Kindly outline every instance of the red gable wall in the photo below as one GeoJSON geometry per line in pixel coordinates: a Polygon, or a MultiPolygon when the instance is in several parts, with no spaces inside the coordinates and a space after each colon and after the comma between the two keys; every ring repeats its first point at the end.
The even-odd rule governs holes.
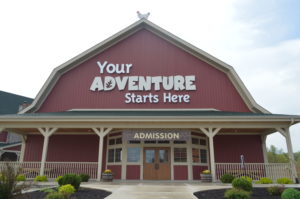
{"type": "Polygon", "coordinates": [[[39,112],[50,112],[65,111],[71,109],[154,109],[201,108],[213,108],[225,111],[229,111],[250,112],[237,91],[225,73],[220,71],[152,33],[146,30],[141,30],[91,59],[62,75],[38,111],[39,112]],[[195,75],[196,79],[195,84],[198,90],[194,91],[165,91],[162,89],[159,91],[151,91],[152,94],[158,94],[160,99],[159,103],[130,104],[126,104],[124,95],[129,92],[132,93],[145,95],[151,93],[147,91],[137,91],[131,92],[126,89],[122,91],[115,89],[111,91],[92,92],[90,88],[95,76],[135,76],[154,76],[195,75]],[[130,63],[134,65],[131,68],[130,74],[100,74],[97,61],[123,64],[130,63]],[[163,92],[175,94],[189,94],[191,99],[190,103],[163,103],[162,98],[163,92]]]}

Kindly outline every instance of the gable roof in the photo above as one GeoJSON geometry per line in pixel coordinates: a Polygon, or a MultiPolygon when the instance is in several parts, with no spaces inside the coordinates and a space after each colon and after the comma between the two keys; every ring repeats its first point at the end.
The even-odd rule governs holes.
{"type": "Polygon", "coordinates": [[[26,113],[35,112],[40,107],[51,91],[55,84],[63,74],[87,60],[93,57],[102,52],[140,30],[145,29],[151,32],[173,44],[183,50],[223,72],[227,74],[228,77],[231,81],[239,93],[243,100],[250,110],[254,112],[261,113],[270,113],[265,109],[257,104],[239,77],[233,68],[233,67],[223,62],[200,49],[181,39],[167,31],[156,25],[146,19],[142,19],[124,29],[112,36],[98,44],[75,57],[54,69],[31,105],[19,113],[26,113]]]}
{"type": "Polygon", "coordinates": [[[14,94],[2,91],[0,91],[0,115],[3,114],[11,114],[18,113],[19,111],[19,106],[25,102],[27,103],[31,103],[33,100],[34,99],[30,98],[14,94]]]}

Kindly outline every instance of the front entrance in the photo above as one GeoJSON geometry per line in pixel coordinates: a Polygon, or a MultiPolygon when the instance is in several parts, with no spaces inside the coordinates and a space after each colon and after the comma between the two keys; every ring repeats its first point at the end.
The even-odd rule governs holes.
{"type": "Polygon", "coordinates": [[[170,154],[170,148],[164,147],[146,147],[148,148],[144,148],[144,164],[143,175],[144,173],[143,179],[146,180],[170,180],[171,178],[170,154]]]}

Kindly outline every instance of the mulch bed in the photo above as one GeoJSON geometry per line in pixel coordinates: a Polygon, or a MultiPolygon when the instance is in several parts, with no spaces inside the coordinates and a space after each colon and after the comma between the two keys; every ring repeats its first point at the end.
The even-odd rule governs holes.
{"type": "MultiPolygon", "coordinates": [[[[224,199],[224,194],[227,189],[219,189],[215,190],[212,190],[196,192],[193,194],[199,199],[224,199]]],[[[267,192],[266,188],[253,188],[252,195],[251,194],[251,199],[279,199],[282,197],[278,196],[272,196],[267,192]]],[[[298,190],[300,190],[299,188],[298,190]]]]}
{"type": "MultiPolygon", "coordinates": [[[[80,188],[79,191],[72,195],[71,199],[102,199],[106,197],[112,193],[105,191],[96,189],[80,188]]],[[[40,191],[37,191],[33,192],[27,193],[17,197],[17,199],[44,199],[45,197],[48,193],[47,193],[40,191]]]]}

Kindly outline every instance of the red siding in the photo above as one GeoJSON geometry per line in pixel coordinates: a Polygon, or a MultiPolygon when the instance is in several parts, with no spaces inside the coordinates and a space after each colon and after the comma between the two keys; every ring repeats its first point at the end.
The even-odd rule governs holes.
{"type": "Polygon", "coordinates": [[[121,165],[108,165],[107,168],[111,170],[112,170],[112,171],[114,174],[114,179],[121,179],[121,165]]]}
{"type": "Polygon", "coordinates": [[[201,180],[201,179],[200,175],[202,171],[206,170],[209,168],[206,166],[193,166],[193,179],[196,180],[201,180]]]}
{"type": "Polygon", "coordinates": [[[107,152],[106,154],[107,148],[107,136],[105,136],[104,139],[103,153],[102,156],[102,171],[104,171],[106,167],[106,156],[107,152]]]}
{"type": "MultiPolygon", "coordinates": [[[[230,111],[249,112],[249,110],[239,94],[226,74],[211,66],[172,44],[152,33],[146,30],[141,30],[110,48],[83,63],[61,76],[52,90],[38,111],[39,112],[50,112],[65,111],[71,109],[137,109],[145,108],[147,109],[160,108],[170,109],[177,108],[213,108],[225,111],[230,111]],[[127,89],[120,91],[116,89],[112,91],[100,92],[93,92],[89,90],[92,82],[95,76],[116,76],[115,74],[100,74],[97,61],[113,63],[133,63],[130,74],[122,74],[117,76],[154,76],[192,75],[196,76],[195,84],[198,91],[171,91],[172,94],[189,94],[191,99],[190,103],[163,103],[162,98],[163,93],[169,91],[151,91],[152,94],[158,94],[160,99],[159,103],[126,104],[124,94],[128,93],[127,89]]],[[[151,92],[142,92],[138,91],[133,93],[145,95],[151,92]]]]}
{"type": "MultiPolygon", "coordinates": [[[[49,142],[48,148],[47,161],[75,162],[98,162],[98,155],[99,139],[97,135],[54,135],[50,137],[49,142]]],[[[39,161],[41,160],[43,144],[43,137],[39,135],[29,135],[27,141],[25,151],[25,161],[39,161]]]]}
{"type": "Polygon", "coordinates": [[[184,165],[180,165],[182,166],[174,166],[174,180],[188,180],[188,166],[184,165]]]}
{"type": "Polygon", "coordinates": [[[127,165],[126,172],[126,179],[131,180],[139,180],[140,178],[140,165],[127,165]]]}
{"type": "Polygon", "coordinates": [[[18,151],[22,150],[21,149],[21,145],[12,147],[6,148],[3,149],[5,150],[18,151]]]}
{"type": "Polygon", "coordinates": [[[6,142],[7,140],[7,135],[8,133],[4,131],[5,132],[0,132],[0,142],[6,142]]]}
{"type": "Polygon", "coordinates": [[[244,155],[245,161],[251,163],[263,163],[263,157],[262,144],[260,135],[216,135],[214,139],[215,161],[218,163],[236,163],[240,162],[240,155],[244,155]]]}

